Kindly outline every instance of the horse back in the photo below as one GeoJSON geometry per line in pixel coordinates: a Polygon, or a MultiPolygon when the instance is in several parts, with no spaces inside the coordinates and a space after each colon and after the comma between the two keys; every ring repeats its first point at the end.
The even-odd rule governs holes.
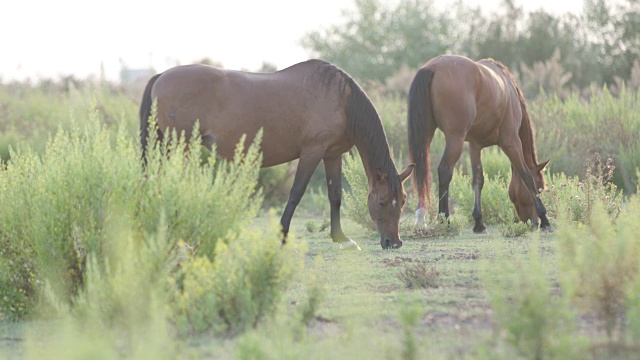
{"type": "Polygon", "coordinates": [[[467,141],[474,141],[487,146],[497,144],[504,121],[511,118],[513,112],[519,109],[517,98],[508,79],[502,71],[492,60],[483,60],[479,62],[475,62],[463,56],[446,55],[435,58],[425,65],[433,70],[434,74],[431,92],[435,118],[438,126],[445,134],[464,136],[467,141]]]}
{"type": "Polygon", "coordinates": [[[215,144],[217,154],[224,158],[232,158],[237,143],[243,134],[247,134],[246,145],[250,144],[258,130],[263,129],[262,149],[264,156],[264,167],[290,161],[299,157],[302,151],[311,144],[318,144],[319,151],[343,151],[346,146],[344,133],[346,125],[344,95],[337,91],[332,79],[323,79],[317,69],[325,63],[318,61],[307,61],[274,73],[255,73],[225,70],[203,65],[178,66],[167,71],[155,82],[152,96],[158,99],[158,124],[161,129],[175,129],[189,134],[196,121],[200,121],[200,132],[206,146],[215,144]]]}

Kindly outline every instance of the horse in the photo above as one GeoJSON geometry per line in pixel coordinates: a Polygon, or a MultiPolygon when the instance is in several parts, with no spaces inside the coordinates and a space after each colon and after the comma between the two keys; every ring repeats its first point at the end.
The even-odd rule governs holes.
{"type": "Polygon", "coordinates": [[[534,133],[523,94],[505,65],[490,58],[475,62],[463,56],[443,55],[429,60],[416,74],[411,85],[408,100],[409,151],[411,160],[416,163],[413,178],[414,187],[419,199],[415,214],[416,218],[415,229],[419,232],[424,229],[425,201],[430,204],[431,175],[430,170],[430,145],[437,127],[444,133],[446,144],[438,170],[439,213],[449,218],[449,187],[455,165],[462,153],[464,142],[468,141],[472,172],[472,184],[475,196],[474,208],[472,214],[474,221],[473,233],[487,233],[486,227],[482,221],[481,196],[484,180],[481,158],[481,149],[497,144],[510,159],[512,176],[508,192],[519,219],[523,222],[531,221],[532,226],[537,227],[540,219],[540,229],[552,230],[545,208],[538,195],[547,186],[542,173],[549,161],[539,163],[535,143],[534,133]]]}
{"type": "Polygon", "coordinates": [[[360,153],[369,183],[368,207],[370,215],[379,230],[381,248],[399,248],[403,245],[399,235],[399,219],[406,200],[403,184],[413,170],[413,163],[398,173],[392,158],[384,129],[378,113],[371,101],[354,79],[339,67],[324,61],[312,59],[273,73],[256,73],[228,70],[197,64],[174,67],[152,77],[145,88],[139,112],[141,144],[144,160],[147,149],[149,119],[153,100],[157,101],[156,130],[160,139],[174,130],[189,135],[198,120],[203,145],[211,149],[215,143],[215,155],[227,160],[233,157],[235,147],[242,135],[246,133],[246,145],[250,144],[259,130],[264,131],[260,150],[263,155],[262,167],[269,167],[299,159],[287,203],[281,218],[283,240],[285,244],[292,217],[319,162],[323,161],[330,205],[331,237],[343,249],[360,249],[357,244],[343,233],[340,220],[342,155],[355,146],[360,153]]]}

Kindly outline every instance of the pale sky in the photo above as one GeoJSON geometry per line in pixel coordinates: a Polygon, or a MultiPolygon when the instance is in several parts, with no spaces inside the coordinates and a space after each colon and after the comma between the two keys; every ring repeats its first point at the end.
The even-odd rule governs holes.
{"type": "MultiPolygon", "coordinates": [[[[60,0],[10,0],[3,3],[0,15],[0,77],[3,81],[14,80],[50,78],[73,74],[81,78],[91,75],[98,76],[102,64],[109,80],[118,80],[121,64],[134,68],[147,68],[151,66],[159,72],[180,63],[185,64],[207,57],[222,64],[227,69],[257,70],[265,60],[281,68],[306,60],[310,57],[299,44],[300,39],[308,32],[340,23],[343,10],[352,7],[353,0],[212,0],[208,1],[186,0],[175,1],[127,0],[94,1],[60,0]]],[[[569,11],[578,12],[582,11],[582,0],[516,0],[527,12],[541,8],[557,14],[569,11]]],[[[466,0],[471,5],[486,4],[488,11],[497,8],[501,0],[466,0]]],[[[451,0],[435,0],[436,6],[444,6],[451,0]]]]}

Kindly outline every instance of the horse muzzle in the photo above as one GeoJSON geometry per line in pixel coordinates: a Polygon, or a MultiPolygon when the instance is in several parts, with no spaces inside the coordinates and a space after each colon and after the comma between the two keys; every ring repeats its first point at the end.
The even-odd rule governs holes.
{"type": "Polygon", "coordinates": [[[398,237],[398,239],[394,241],[389,238],[384,238],[382,239],[381,240],[381,245],[383,249],[398,249],[402,246],[403,242],[398,237]]]}

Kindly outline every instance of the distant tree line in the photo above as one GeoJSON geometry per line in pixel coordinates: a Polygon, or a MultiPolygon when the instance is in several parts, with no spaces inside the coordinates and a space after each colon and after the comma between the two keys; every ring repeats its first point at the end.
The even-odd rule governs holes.
{"type": "Polygon", "coordinates": [[[640,0],[585,0],[582,14],[555,15],[542,10],[526,13],[511,0],[503,0],[498,10],[488,13],[479,7],[468,6],[461,0],[444,9],[436,7],[434,0],[404,0],[394,1],[372,0],[355,0],[354,10],[343,14],[343,22],[305,35],[300,42],[313,55],[337,64],[361,81],[375,80],[384,83],[404,69],[415,69],[434,56],[445,53],[461,54],[476,59],[491,57],[502,62],[522,77],[528,77],[532,91],[539,91],[539,86],[554,91],[559,89],[582,90],[593,84],[615,86],[632,81],[640,84],[640,0]]]}

